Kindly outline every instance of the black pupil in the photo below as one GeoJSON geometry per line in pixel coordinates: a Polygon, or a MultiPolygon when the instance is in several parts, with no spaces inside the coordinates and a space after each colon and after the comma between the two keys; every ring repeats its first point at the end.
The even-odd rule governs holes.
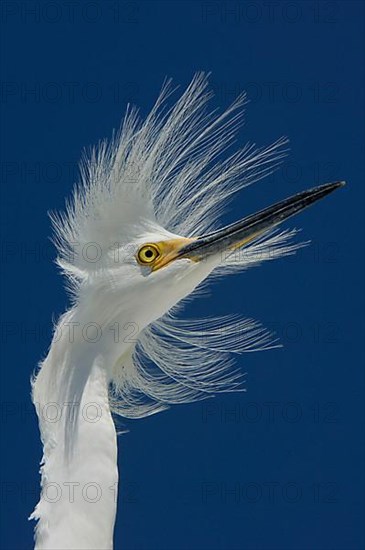
{"type": "Polygon", "coordinates": [[[153,255],[153,254],[152,250],[148,249],[147,251],[146,249],[145,255],[147,258],[151,258],[153,255]]]}

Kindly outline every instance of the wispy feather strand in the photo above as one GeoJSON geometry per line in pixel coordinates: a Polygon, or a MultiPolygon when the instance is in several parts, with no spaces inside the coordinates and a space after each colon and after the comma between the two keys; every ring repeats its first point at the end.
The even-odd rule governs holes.
{"type": "MultiPolygon", "coordinates": [[[[52,214],[55,233],[54,239],[59,251],[58,263],[67,274],[76,303],[79,285],[94,270],[108,267],[111,248],[124,239],[121,223],[127,224],[142,218],[149,218],[173,233],[185,236],[196,236],[218,227],[217,222],[229,198],[244,187],[265,177],[275,169],[286,154],[286,139],[282,138],[267,148],[257,148],[253,143],[221,160],[232,144],[238,128],[242,123],[243,109],[246,99],[244,93],[222,114],[206,110],[211,94],[207,89],[207,77],[198,73],[173,107],[167,108],[166,101],[173,91],[170,81],[166,82],[156,103],[145,120],[141,121],[135,108],[128,108],[121,128],[109,144],[101,142],[81,164],[81,181],[62,215],[52,214]],[[99,243],[104,253],[100,265],[87,264],[80,253],[83,246],[95,241],[99,243]]],[[[110,402],[114,412],[130,418],[142,417],[161,411],[171,404],[188,402],[209,397],[217,392],[238,390],[241,386],[242,374],[233,368],[232,354],[267,349],[278,344],[257,322],[231,317],[189,321],[177,317],[180,305],[143,330],[130,350],[115,366],[110,391],[110,402]]],[[[297,231],[275,231],[228,255],[213,273],[219,275],[243,269],[293,253],[300,245],[288,243],[297,231]]]]}

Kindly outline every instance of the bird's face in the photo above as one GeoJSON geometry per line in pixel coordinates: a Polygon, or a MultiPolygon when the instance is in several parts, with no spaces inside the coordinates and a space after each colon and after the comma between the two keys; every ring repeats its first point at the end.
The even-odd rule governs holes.
{"type": "Polygon", "coordinates": [[[195,238],[186,238],[169,232],[155,224],[146,231],[141,232],[135,240],[133,246],[128,247],[128,257],[121,267],[119,282],[122,288],[118,285],[121,291],[125,288],[126,292],[120,292],[120,296],[125,296],[128,301],[128,306],[123,299],[123,310],[128,309],[140,328],[159,318],[182,299],[190,294],[211,272],[221,261],[221,255],[217,253],[201,257],[185,252],[186,247],[193,245],[199,239],[195,238]]]}
{"type": "Polygon", "coordinates": [[[161,316],[178,302],[192,292],[228,254],[245,245],[291,216],[317,201],[343,184],[338,182],[333,184],[327,184],[295,195],[231,225],[202,237],[187,238],[172,234],[156,226],[152,230],[141,232],[135,242],[132,257],[130,257],[128,282],[129,288],[128,295],[134,297],[131,309],[138,318],[138,322],[144,326],[161,316]],[[134,291],[131,295],[131,280],[134,291]]]}

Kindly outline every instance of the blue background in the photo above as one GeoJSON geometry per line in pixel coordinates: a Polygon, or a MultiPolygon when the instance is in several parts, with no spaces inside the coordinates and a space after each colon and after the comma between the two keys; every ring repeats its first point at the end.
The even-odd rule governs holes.
{"type": "Polygon", "coordinates": [[[253,317],[276,330],[285,348],[238,357],[243,370],[247,372],[247,393],[221,396],[214,401],[177,407],[149,419],[128,423],[131,432],[119,439],[121,483],[114,547],[125,550],[216,549],[359,549],[364,547],[363,395],[364,383],[363,339],[364,279],[362,222],[364,217],[363,130],[364,101],[363,2],[219,2],[137,1],[125,2],[54,2],[3,1],[1,9],[3,52],[1,100],[3,116],[2,141],[2,284],[1,463],[2,549],[30,549],[33,525],[26,520],[38,498],[38,465],[41,455],[37,424],[29,396],[31,372],[47,349],[51,334],[51,318],[67,308],[67,299],[54,263],[47,210],[62,208],[76,178],[74,169],[84,146],[93,144],[116,128],[129,100],[148,113],[166,75],[185,87],[196,70],[212,71],[211,84],[215,91],[214,106],[224,107],[244,88],[251,99],[245,125],[237,139],[241,145],[248,139],[264,146],[284,134],[290,138],[291,154],[277,173],[241,193],[230,206],[223,222],[230,222],[297,191],[332,180],[346,179],[349,185],[289,223],[302,229],[303,240],[312,239],[312,245],[293,258],[270,263],[212,285],[210,296],[193,301],[187,314],[201,316],[236,312],[253,317]]]}

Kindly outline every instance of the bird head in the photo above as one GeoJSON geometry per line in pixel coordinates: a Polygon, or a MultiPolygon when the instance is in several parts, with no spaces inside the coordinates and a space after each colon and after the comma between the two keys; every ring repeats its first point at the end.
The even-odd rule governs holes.
{"type": "Polygon", "coordinates": [[[286,138],[262,149],[250,144],[228,156],[222,155],[233,142],[241,119],[245,96],[240,96],[221,116],[205,110],[209,97],[206,76],[198,74],[172,108],[164,110],[165,101],[172,91],[167,83],[149,115],[142,122],[134,109],[128,111],[120,130],[109,143],[103,142],[81,163],[81,181],[65,214],[54,215],[55,241],[59,251],[58,262],[68,277],[74,300],[74,310],[79,326],[96,323],[108,337],[96,342],[94,349],[106,358],[108,372],[118,398],[115,410],[126,416],[137,417],[159,411],[169,403],[185,402],[206,397],[217,391],[236,389],[236,377],[231,370],[230,353],[266,349],[272,345],[272,337],[256,322],[235,317],[184,321],[175,317],[176,305],[189,295],[212,273],[224,274],[292,253],[301,245],[289,243],[296,231],[277,229],[281,223],[342,186],[342,182],[330,183],[301,192],[223,228],[219,226],[220,215],[230,198],[243,188],[271,173],[285,155],[286,138]],[[122,327],[133,325],[133,338],[115,337],[115,333],[108,331],[116,322],[122,327]]]}

